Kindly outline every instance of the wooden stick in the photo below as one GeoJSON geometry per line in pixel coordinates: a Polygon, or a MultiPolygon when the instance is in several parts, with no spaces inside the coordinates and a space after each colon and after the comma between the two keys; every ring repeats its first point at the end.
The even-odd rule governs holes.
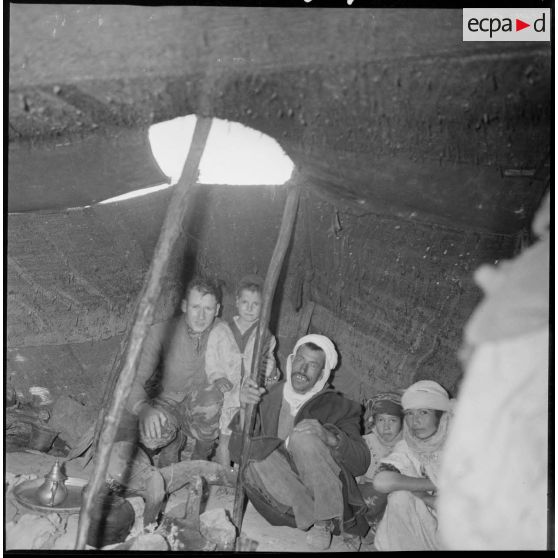
{"type": "Polygon", "coordinates": [[[124,406],[135,378],[145,335],[153,317],[154,307],[158,300],[168,266],[171,250],[180,233],[185,215],[191,204],[193,190],[192,185],[196,183],[199,165],[211,126],[212,118],[198,118],[196,124],[190,149],[179,181],[172,196],[149,270],[137,305],[125,359],[116,385],[111,405],[104,420],[94,467],[88,489],[81,508],[75,550],[83,550],[86,543],[94,497],[99,491],[104,483],[109,458],[117,428],[121,418],[124,406]]]}
{"type": "MultiPolygon", "coordinates": [[[[250,378],[257,381],[262,353],[262,348],[265,330],[268,326],[274,294],[283,263],[292,235],[298,204],[300,190],[298,186],[293,186],[289,192],[286,201],[280,229],[275,248],[271,258],[264,284],[262,310],[257,331],[250,374],[250,378]]],[[[243,472],[250,448],[250,439],[255,420],[257,405],[248,404],[245,409],[245,416],[241,447],[241,452],[233,512],[233,522],[237,530],[236,546],[238,551],[243,517],[245,496],[243,481],[243,472]]]]}
{"type": "Polygon", "coordinates": [[[118,352],[113,362],[108,380],[105,384],[105,388],[102,399],[101,406],[95,425],[92,442],[91,454],[94,458],[96,449],[98,445],[102,425],[107,412],[107,409],[110,403],[112,395],[114,394],[116,382],[118,381],[119,375],[126,352],[126,348],[130,341],[130,337],[131,329],[127,329],[125,337],[120,341],[118,352]]]}

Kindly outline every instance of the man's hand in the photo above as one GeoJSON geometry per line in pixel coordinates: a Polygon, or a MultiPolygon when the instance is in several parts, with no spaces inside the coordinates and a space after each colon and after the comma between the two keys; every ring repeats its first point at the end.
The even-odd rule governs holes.
{"type": "Polygon", "coordinates": [[[242,405],[259,403],[261,397],[266,390],[262,387],[258,387],[257,383],[250,378],[246,378],[241,387],[239,397],[242,405]]]}
{"type": "Polygon", "coordinates": [[[138,415],[141,437],[157,439],[161,437],[162,427],[167,421],[166,415],[161,411],[156,409],[151,406],[146,404],[141,410],[138,415]]]}
{"type": "Polygon", "coordinates": [[[339,441],[336,435],[328,430],[316,419],[304,419],[297,424],[293,429],[293,432],[305,433],[313,435],[317,437],[328,446],[333,447],[337,445],[339,441]]]}
{"type": "Polygon", "coordinates": [[[215,380],[214,384],[217,388],[217,389],[223,393],[230,391],[234,387],[232,383],[226,378],[217,378],[219,379],[215,380]]]}

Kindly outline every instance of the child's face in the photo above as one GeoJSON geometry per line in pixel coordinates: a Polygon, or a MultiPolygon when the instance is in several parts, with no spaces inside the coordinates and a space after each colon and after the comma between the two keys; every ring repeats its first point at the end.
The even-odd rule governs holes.
{"type": "Polygon", "coordinates": [[[440,420],[440,418],[434,409],[413,409],[405,411],[405,420],[409,428],[414,436],[420,439],[425,439],[433,435],[437,431],[440,420]]]}
{"type": "Polygon", "coordinates": [[[390,442],[394,440],[401,430],[402,426],[402,419],[398,416],[387,414],[377,414],[375,417],[375,422],[376,430],[381,439],[386,442],[390,442]]]}
{"type": "Polygon", "coordinates": [[[259,319],[261,312],[262,300],[261,293],[257,291],[246,290],[241,291],[239,295],[236,299],[236,306],[240,319],[247,323],[252,323],[259,319]]]}

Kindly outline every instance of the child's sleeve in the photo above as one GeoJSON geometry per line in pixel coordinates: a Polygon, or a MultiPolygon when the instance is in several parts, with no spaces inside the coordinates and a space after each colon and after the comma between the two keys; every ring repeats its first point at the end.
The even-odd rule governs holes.
{"type": "Polygon", "coordinates": [[[216,327],[209,333],[205,355],[205,372],[209,383],[213,383],[218,379],[227,377],[225,368],[223,364],[224,360],[222,356],[222,347],[226,341],[222,328],[216,327]]]}

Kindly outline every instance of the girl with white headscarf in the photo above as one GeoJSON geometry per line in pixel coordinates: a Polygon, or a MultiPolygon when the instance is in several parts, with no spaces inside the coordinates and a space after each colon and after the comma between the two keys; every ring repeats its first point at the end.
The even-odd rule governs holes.
{"type": "Polygon", "coordinates": [[[378,526],[374,543],[377,550],[397,551],[406,550],[437,550],[441,549],[437,534],[437,521],[435,503],[441,454],[446,440],[453,403],[445,389],[434,381],[422,380],[409,387],[404,393],[401,400],[405,415],[402,440],[396,445],[392,453],[381,461],[380,468],[374,479],[374,486],[380,492],[388,493],[388,505],[378,526]]]}

